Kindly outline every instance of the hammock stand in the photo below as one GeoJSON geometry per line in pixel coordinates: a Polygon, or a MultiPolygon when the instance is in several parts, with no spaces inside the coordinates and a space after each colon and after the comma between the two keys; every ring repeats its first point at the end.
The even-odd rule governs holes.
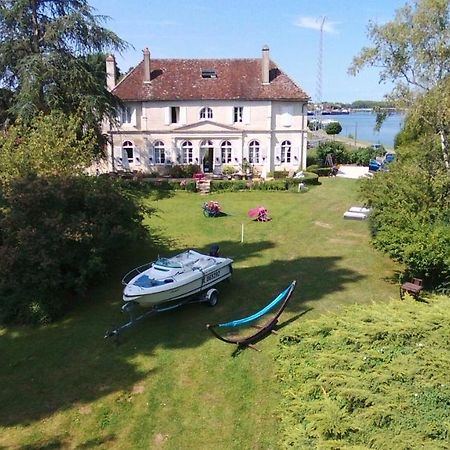
{"type": "Polygon", "coordinates": [[[287,305],[296,286],[296,281],[294,280],[291,284],[273,299],[269,304],[259,311],[247,317],[229,322],[218,324],[207,324],[206,327],[216,338],[226,343],[234,344],[240,347],[249,347],[260,352],[260,350],[252,344],[260,340],[270,333],[277,334],[274,330],[279,318],[283,312],[287,305]],[[217,332],[215,328],[231,328],[249,324],[257,320],[279,305],[278,313],[263,325],[251,325],[258,330],[249,336],[234,338],[228,338],[221,335],[217,332]]]}

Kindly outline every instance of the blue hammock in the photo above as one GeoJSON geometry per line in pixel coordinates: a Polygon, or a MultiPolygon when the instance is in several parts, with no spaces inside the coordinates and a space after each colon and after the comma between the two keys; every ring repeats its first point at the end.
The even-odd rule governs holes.
{"type": "Polygon", "coordinates": [[[259,311],[249,316],[224,323],[211,325],[207,323],[207,327],[214,336],[223,342],[235,344],[239,346],[249,346],[255,349],[252,344],[271,332],[274,332],[273,329],[277,323],[280,316],[286,307],[296,286],[296,281],[294,280],[291,284],[273,299],[269,304],[259,311]],[[253,326],[258,330],[255,333],[245,337],[231,338],[222,336],[213,328],[237,327],[250,324],[259,319],[272,310],[279,305],[279,308],[274,317],[270,319],[267,323],[261,326],[255,325],[253,326]]]}
{"type": "Polygon", "coordinates": [[[242,325],[248,324],[255,321],[272,310],[280,303],[284,300],[291,289],[292,283],[284,290],[265,307],[259,311],[247,317],[240,319],[220,324],[214,325],[217,327],[238,327],[242,325]]]}

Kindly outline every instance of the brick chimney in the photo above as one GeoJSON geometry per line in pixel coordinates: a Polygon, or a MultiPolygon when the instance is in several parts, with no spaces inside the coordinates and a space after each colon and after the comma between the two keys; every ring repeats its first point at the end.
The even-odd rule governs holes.
{"type": "Polygon", "coordinates": [[[143,77],[144,84],[149,84],[151,81],[150,76],[151,72],[150,63],[150,52],[148,48],[143,49],[144,59],[144,79],[143,77]]]}
{"type": "Polygon", "coordinates": [[[116,84],[116,64],[115,57],[112,55],[108,55],[106,58],[106,81],[108,90],[111,91],[113,90],[116,84]]]}
{"type": "Polygon", "coordinates": [[[262,84],[264,85],[268,85],[269,83],[269,69],[270,63],[269,52],[269,48],[266,44],[262,49],[262,59],[261,63],[262,73],[262,84]]]}

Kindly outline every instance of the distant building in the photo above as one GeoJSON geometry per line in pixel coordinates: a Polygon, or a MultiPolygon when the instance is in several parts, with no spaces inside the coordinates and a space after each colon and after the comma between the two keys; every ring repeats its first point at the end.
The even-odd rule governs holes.
{"type": "Polygon", "coordinates": [[[262,173],[277,170],[294,170],[306,167],[307,133],[307,94],[269,58],[269,47],[263,47],[261,59],[151,59],[149,49],[143,50],[143,60],[116,85],[115,61],[113,56],[108,56],[106,63],[108,88],[124,102],[118,125],[105,124],[105,132],[109,137],[108,155],[105,170],[112,171],[120,169],[165,173],[170,166],[178,164],[198,164],[202,171],[220,173],[224,165],[239,167],[249,164],[262,173]]]}

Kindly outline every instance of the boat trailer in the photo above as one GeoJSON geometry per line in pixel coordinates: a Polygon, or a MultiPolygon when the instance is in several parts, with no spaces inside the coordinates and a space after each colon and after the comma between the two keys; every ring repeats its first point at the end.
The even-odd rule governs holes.
{"type": "Polygon", "coordinates": [[[124,324],[110,331],[107,331],[104,337],[106,339],[111,337],[118,338],[122,332],[135,326],[139,322],[144,319],[160,313],[175,309],[181,306],[193,303],[205,303],[213,308],[218,302],[218,289],[212,288],[204,292],[197,295],[188,297],[172,302],[166,302],[162,304],[153,306],[139,315],[137,309],[140,305],[136,302],[131,301],[123,304],[121,308],[122,312],[128,314],[129,320],[124,324]]]}

